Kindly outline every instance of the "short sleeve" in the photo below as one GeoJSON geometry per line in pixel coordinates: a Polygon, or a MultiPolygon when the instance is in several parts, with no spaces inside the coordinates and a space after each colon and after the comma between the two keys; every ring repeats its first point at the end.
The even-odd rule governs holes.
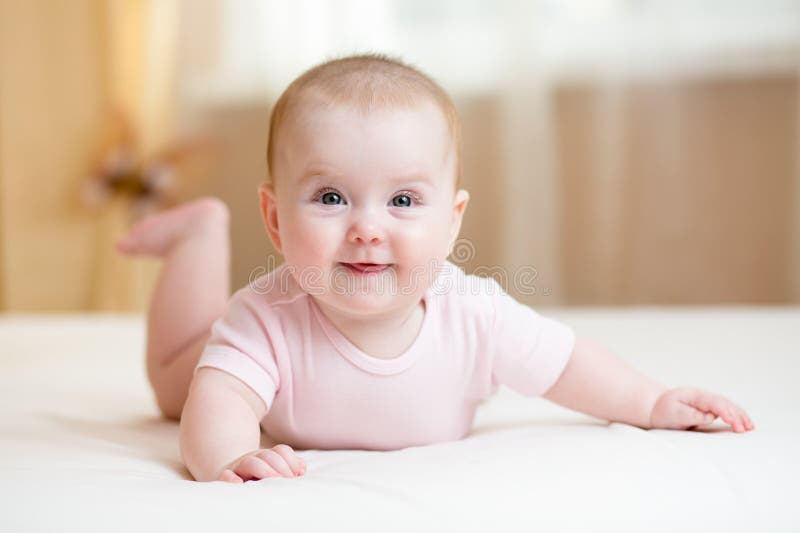
{"type": "Polygon", "coordinates": [[[571,328],[555,320],[542,316],[529,307],[518,302],[504,291],[497,283],[491,280],[492,298],[494,314],[490,344],[493,353],[492,372],[493,381],[504,385],[526,396],[539,396],[545,393],[557,380],[567,365],[575,344],[575,335],[571,328]]]}
{"type": "Polygon", "coordinates": [[[213,367],[228,373],[245,383],[262,399],[269,410],[279,387],[280,381],[278,368],[269,329],[276,329],[276,320],[272,320],[269,303],[260,301],[251,294],[245,294],[246,288],[235,294],[229,302],[226,313],[213,324],[210,337],[194,370],[195,374],[200,367],[213,367]]]}

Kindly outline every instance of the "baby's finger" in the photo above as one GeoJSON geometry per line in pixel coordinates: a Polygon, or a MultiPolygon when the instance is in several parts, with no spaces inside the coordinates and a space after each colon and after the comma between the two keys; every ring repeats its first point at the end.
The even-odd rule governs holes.
{"type": "Polygon", "coordinates": [[[729,425],[730,425],[734,432],[740,433],[746,431],[741,418],[737,410],[733,407],[729,407],[725,409],[723,416],[721,415],[723,420],[729,425]]]}
{"type": "Polygon", "coordinates": [[[255,455],[249,455],[240,462],[235,469],[235,473],[242,477],[245,481],[250,480],[258,480],[271,477],[279,477],[280,474],[274,470],[271,466],[255,455]]]}
{"type": "Polygon", "coordinates": [[[734,405],[734,410],[741,423],[746,427],[749,425],[750,421],[749,417],[745,410],[738,406],[734,405]]]}
{"type": "Polygon", "coordinates": [[[302,475],[305,471],[306,467],[305,462],[300,456],[298,456],[290,446],[283,444],[279,444],[271,448],[282,457],[296,475],[302,475]]]}
{"type": "Polygon", "coordinates": [[[232,483],[243,483],[242,478],[237,475],[229,469],[225,469],[219,477],[218,481],[222,481],[232,483]]]}
{"type": "Polygon", "coordinates": [[[733,404],[729,405],[729,410],[730,416],[732,421],[731,426],[735,432],[741,432],[745,431],[742,416],[740,410],[733,404]]]}
{"type": "Polygon", "coordinates": [[[718,416],[736,432],[744,432],[753,428],[752,423],[748,424],[748,420],[746,412],[733,402],[721,396],[708,393],[698,389],[692,393],[688,400],[689,404],[701,410],[712,412],[718,416]]]}
{"type": "Polygon", "coordinates": [[[746,414],[745,414],[744,410],[732,402],[730,402],[729,409],[732,417],[738,425],[740,425],[744,431],[746,414]]]}
{"type": "Polygon", "coordinates": [[[678,424],[683,428],[691,427],[710,424],[717,417],[712,413],[706,413],[688,405],[683,403],[678,403],[676,407],[676,414],[679,420],[678,424]]]}
{"type": "Polygon", "coordinates": [[[720,417],[724,422],[732,427],[736,431],[740,431],[737,420],[736,411],[737,407],[732,402],[721,396],[706,394],[701,394],[696,397],[692,404],[702,410],[711,412],[720,417]]]}
{"type": "Polygon", "coordinates": [[[691,406],[704,412],[712,412],[720,417],[726,406],[724,398],[720,396],[708,393],[698,389],[687,400],[682,400],[691,406]]]}
{"type": "Polygon", "coordinates": [[[266,462],[277,472],[283,477],[294,477],[296,476],[282,456],[272,449],[267,449],[258,452],[256,455],[266,462]]]}
{"type": "Polygon", "coordinates": [[[724,408],[719,409],[718,414],[721,419],[726,423],[733,426],[734,419],[732,411],[726,407],[722,407],[724,408]]]}
{"type": "Polygon", "coordinates": [[[734,416],[732,425],[731,426],[734,432],[738,433],[745,432],[746,430],[743,423],[739,417],[735,416],[734,416]]]}
{"type": "Polygon", "coordinates": [[[743,409],[739,408],[737,410],[737,417],[743,433],[750,430],[755,429],[749,417],[743,409]]]}
{"type": "Polygon", "coordinates": [[[698,417],[700,421],[695,425],[700,426],[707,426],[712,424],[717,418],[716,414],[710,413],[703,413],[698,410],[698,417]]]}

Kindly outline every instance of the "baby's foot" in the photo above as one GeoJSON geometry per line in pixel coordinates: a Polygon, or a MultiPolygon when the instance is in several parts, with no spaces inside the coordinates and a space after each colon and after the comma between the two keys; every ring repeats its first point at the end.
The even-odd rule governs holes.
{"type": "Polygon", "coordinates": [[[124,254],[133,255],[148,255],[163,256],[177,243],[196,235],[200,235],[210,230],[215,231],[224,230],[227,237],[229,217],[229,211],[227,207],[221,200],[207,196],[179,206],[159,214],[152,215],[137,223],[129,230],[128,234],[116,242],[117,249],[124,254]]]}

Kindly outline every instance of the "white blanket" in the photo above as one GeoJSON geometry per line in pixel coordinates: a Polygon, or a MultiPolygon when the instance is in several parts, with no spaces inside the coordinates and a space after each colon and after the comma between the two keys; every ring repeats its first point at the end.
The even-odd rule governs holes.
{"type": "Polygon", "coordinates": [[[0,325],[0,531],[165,531],[219,532],[241,527],[253,531],[414,531],[419,530],[554,531],[800,531],[797,451],[800,365],[800,309],[717,308],[689,309],[630,308],[544,311],[574,327],[579,336],[594,338],[667,386],[698,386],[725,395],[747,409],[757,428],[752,433],[735,434],[719,421],[707,431],[646,430],[593,419],[538,398],[524,398],[504,388],[479,409],[472,435],[461,441],[387,452],[309,450],[300,452],[309,466],[306,476],[294,479],[270,479],[238,485],[193,482],[179,459],[178,424],[159,418],[143,369],[144,325],[140,316],[4,316],[0,325]]]}

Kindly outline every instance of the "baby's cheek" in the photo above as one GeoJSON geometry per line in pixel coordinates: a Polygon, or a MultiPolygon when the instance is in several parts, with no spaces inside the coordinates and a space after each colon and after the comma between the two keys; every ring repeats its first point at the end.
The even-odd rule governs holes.
{"type": "Polygon", "coordinates": [[[434,271],[438,269],[447,257],[448,251],[448,236],[436,228],[429,226],[416,231],[407,233],[404,238],[402,248],[402,257],[396,257],[399,263],[406,267],[403,277],[407,280],[414,277],[424,284],[426,279],[432,279],[434,271]]]}
{"type": "Polygon", "coordinates": [[[299,224],[287,231],[284,246],[284,254],[287,261],[300,267],[318,267],[325,268],[332,259],[335,239],[331,234],[331,229],[317,225],[299,224]]]}
{"type": "Polygon", "coordinates": [[[423,257],[427,262],[447,256],[449,241],[449,233],[441,221],[435,220],[425,224],[421,224],[417,227],[408,236],[405,248],[418,259],[423,257]]]}

